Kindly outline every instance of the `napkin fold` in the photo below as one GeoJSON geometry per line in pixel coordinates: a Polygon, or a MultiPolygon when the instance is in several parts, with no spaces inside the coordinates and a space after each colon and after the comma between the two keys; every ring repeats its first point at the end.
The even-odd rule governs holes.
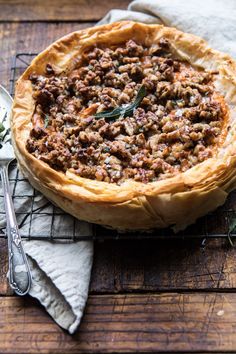
{"type": "Polygon", "coordinates": [[[211,47],[230,54],[236,58],[236,20],[236,4],[235,0],[135,0],[128,5],[128,10],[112,10],[97,24],[102,24],[124,20],[131,20],[148,23],[157,23],[176,28],[185,32],[192,33],[201,37],[208,41],[211,47]]]}
{"type": "MultiPolygon", "coordinates": [[[[80,322],[88,294],[89,283],[93,256],[93,242],[78,242],[67,244],[60,242],[38,241],[28,241],[23,244],[28,255],[33,277],[33,282],[30,294],[38,299],[58,324],[70,333],[74,333],[80,322]]],[[[213,48],[227,52],[236,58],[236,4],[235,0],[136,0],[129,5],[128,10],[112,10],[97,24],[103,24],[123,20],[131,20],[148,23],[160,23],[177,28],[185,32],[189,32],[200,36],[207,40],[213,48]]],[[[91,233],[91,228],[88,223],[78,223],[79,229],[87,234],[91,233]]],[[[16,206],[18,211],[28,207],[31,199],[27,198],[16,206]]],[[[43,223],[38,217],[38,223],[34,224],[41,230],[44,230],[48,223],[43,223]]],[[[43,205],[48,202],[38,193],[38,205],[43,205]]],[[[63,217],[58,222],[59,227],[65,226],[65,221],[63,217]]],[[[0,214],[0,229],[3,224],[3,219],[0,214]]],[[[25,190],[27,191],[31,188],[26,183],[25,190]]],[[[28,226],[26,221],[22,227],[28,226]]],[[[23,189],[19,187],[19,193],[23,189]]],[[[69,227],[64,228],[70,231],[69,227]]]]}
{"type": "MultiPolygon", "coordinates": [[[[72,334],[76,331],[82,317],[88,294],[93,257],[93,242],[89,241],[85,241],[75,242],[71,241],[72,229],[75,236],[87,236],[92,235],[92,228],[91,224],[81,221],[74,221],[73,217],[66,214],[58,208],[52,205],[43,195],[36,191],[31,186],[21,173],[17,170],[16,166],[10,166],[9,172],[10,184],[13,196],[13,200],[21,235],[23,239],[24,248],[28,258],[32,276],[32,285],[29,294],[38,299],[58,325],[65,329],[72,334]],[[55,241],[39,240],[33,240],[35,236],[43,238],[51,234],[55,241]],[[31,240],[27,240],[29,234],[33,237],[31,240]],[[52,220],[51,212],[54,212],[54,220],[52,220]]],[[[4,201],[3,196],[2,187],[0,184],[0,229],[4,230],[5,226],[4,201]]]]}
{"type": "Polygon", "coordinates": [[[79,325],[87,299],[93,254],[93,242],[78,242],[69,244],[56,242],[56,244],[48,241],[29,241],[24,243],[24,247],[28,257],[29,263],[32,273],[32,286],[30,291],[30,295],[38,299],[47,311],[60,326],[73,334],[79,325]]]}

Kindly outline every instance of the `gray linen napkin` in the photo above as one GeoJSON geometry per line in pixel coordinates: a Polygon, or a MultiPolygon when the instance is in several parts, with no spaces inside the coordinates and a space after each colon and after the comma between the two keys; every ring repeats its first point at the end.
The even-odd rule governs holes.
{"type": "MultiPolygon", "coordinates": [[[[88,241],[67,243],[64,239],[52,242],[44,240],[36,240],[24,241],[24,247],[27,254],[32,274],[32,286],[30,291],[30,295],[38,299],[48,312],[59,325],[70,333],[74,333],[80,322],[87,299],[93,256],[93,242],[88,241]]],[[[14,204],[21,235],[26,237],[30,234],[34,236],[44,237],[50,235],[52,222],[50,214],[53,207],[39,192],[34,193],[33,189],[19,172],[17,177],[18,183],[14,182],[17,172],[16,167],[11,167],[9,172],[10,182],[14,198],[14,204]],[[33,213],[33,217],[30,216],[31,208],[38,213],[33,213]]],[[[75,236],[79,235],[84,236],[92,234],[91,225],[85,222],[79,221],[74,222],[72,217],[63,213],[59,208],[54,207],[53,235],[57,237],[61,235],[70,238],[73,227],[75,236]]],[[[5,225],[4,205],[2,189],[0,185],[0,229],[4,229],[5,225]]]]}
{"type": "Polygon", "coordinates": [[[221,51],[226,52],[236,58],[236,20],[236,0],[135,0],[128,5],[128,10],[112,10],[97,24],[102,24],[124,20],[131,20],[149,23],[158,23],[177,28],[182,31],[195,34],[207,40],[212,47],[221,51]]]}

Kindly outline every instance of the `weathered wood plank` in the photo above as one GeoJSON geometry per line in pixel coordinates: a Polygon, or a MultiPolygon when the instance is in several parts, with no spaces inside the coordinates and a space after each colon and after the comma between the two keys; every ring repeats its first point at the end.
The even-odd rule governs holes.
{"type": "MultiPolygon", "coordinates": [[[[225,249],[222,241],[210,241],[203,250],[200,246],[200,243],[192,240],[173,242],[171,248],[168,241],[163,241],[145,240],[143,241],[112,241],[95,244],[95,255],[90,288],[90,293],[113,293],[137,291],[144,291],[149,292],[160,291],[199,290],[211,290],[218,289],[227,291],[236,285],[235,249],[225,249]]],[[[6,242],[2,240],[0,252],[1,261],[0,284],[0,295],[12,293],[7,285],[6,277],[7,265],[6,266],[7,255],[6,242]]]]}
{"type": "MultiPolygon", "coordinates": [[[[8,284],[7,278],[8,264],[7,248],[7,244],[6,240],[2,239],[0,241],[0,295],[11,294],[12,292],[8,284]]],[[[1,304],[1,299],[0,302],[1,304]]]]}
{"type": "Polygon", "coordinates": [[[0,21],[88,21],[97,21],[105,15],[110,10],[114,8],[125,9],[130,1],[128,0],[112,0],[108,1],[102,0],[97,1],[89,0],[48,0],[44,1],[36,0],[32,1],[26,0],[0,0],[0,21]]]}
{"type": "Polygon", "coordinates": [[[90,352],[103,353],[134,352],[203,352],[236,351],[236,338],[235,334],[236,318],[236,294],[216,293],[206,293],[170,294],[165,293],[157,295],[130,295],[90,296],[82,323],[77,333],[71,336],[60,329],[44,311],[31,298],[2,298],[0,310],[0,353],[66,353],[90,352]]]}
{"type": "Polygon", "coordinates": [[[161,241],[155,240],[133,240],[131,241],[122,241],[108,242],[96,244],[95,251],[95,258],[92,277],[91,291],[96,292],[107,292],[148,291],[190,289],[205,289],[230,288],[232,284],[236,284],[236,268],[234,260],[236,255],[235,249],[228,248],[225,241],[217,240],[212,240],[207,242],[206,246],[202,249],[200,241],[192,240],[161,241]]]}
{"type": "MultiPolygon", "coordinates": [[[[203,250],[200,246],[200,243],[192,240],[174,242],[170,248],[169,242],[148,240],[149,241],[112,241],[95,244],[95,256],[90,289],[91,293],[103,293],[139,291],[152,291],[169,290],[173,291],[185,289],[189,290],[200,289],[228,289],[235,287],[236,279],[235,250],[224,248],[224,243],[220,241],[210,241],[203,250]]],[[[6,283],[6,247],[1,247],[0,294],[10,293],[6,283]]]]}

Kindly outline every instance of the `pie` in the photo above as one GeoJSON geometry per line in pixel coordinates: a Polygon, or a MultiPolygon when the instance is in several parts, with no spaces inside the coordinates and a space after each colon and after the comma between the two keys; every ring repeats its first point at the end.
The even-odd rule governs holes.
{"type": "Polygon", "coordinates": [[[77,218],[117,229],[128,230],[142,230],[156,228],[172,227],[176,231],[183,229],[200,217],[213,210],[224,203],[228,194],[236,185],[236,156],[235,106],[236,102],[236,64],[228,55],[212,50],[205,41],[193,35],[160,25],[148,25],[126,21],[91,28],[69,34],[51,45],[34,59],[17,83],[12,114],[12,140],[20,168],[33,186],[44,194],[54,203],[77,218]]]}

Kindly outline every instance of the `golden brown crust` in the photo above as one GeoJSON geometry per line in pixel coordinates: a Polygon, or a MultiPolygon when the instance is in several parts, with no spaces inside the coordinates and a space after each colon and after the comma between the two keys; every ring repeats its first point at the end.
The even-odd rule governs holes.
{"type": "Polygon", "coordinates": [[[17,82],[15,97],[12,113],[12,135],[16,156],[23,172],[29,179],[33,186],[66,211],[81,219],[113,227],[119,229],[145,229],[172,226],[175,231],[182,229],[192,223],[199,217],[213,210],[224,202],[229,192],[236,187],[236,129],[236,64],[229,56],[209,48],[205,41],[193,35],[160,25],[147,25],[128,21],[100,26],[72,33],[54,43],[35,58],[30,66],[17,82]],[[80,55],[85,48],[94,44],[103,43],[107,45],[119,44],[131,38],[142,44],[149,45],[156,42],[163,37],[168,38],[176,55],[187,60],[193,65],[209,70],[216,70],[220,72],[215,77],[215,85],[217,89],[224,97],[229,108],[228,117],[228,134],[215,156],[201,163],[185,172],[168,179],[145,184],[129,180],[120,186],[110,183],[87,179],[78,176],[69,171],[65,174],[54,170],[45,163],[37,159],[26,150],[26,144],[32,125],[31,120],[34,109],[34,101],[32,97],[32,86],[28,78],[31,73],[43,74],[47,63],[50,62],[58,72],[70,70],[79,59],[80,55]]]}

